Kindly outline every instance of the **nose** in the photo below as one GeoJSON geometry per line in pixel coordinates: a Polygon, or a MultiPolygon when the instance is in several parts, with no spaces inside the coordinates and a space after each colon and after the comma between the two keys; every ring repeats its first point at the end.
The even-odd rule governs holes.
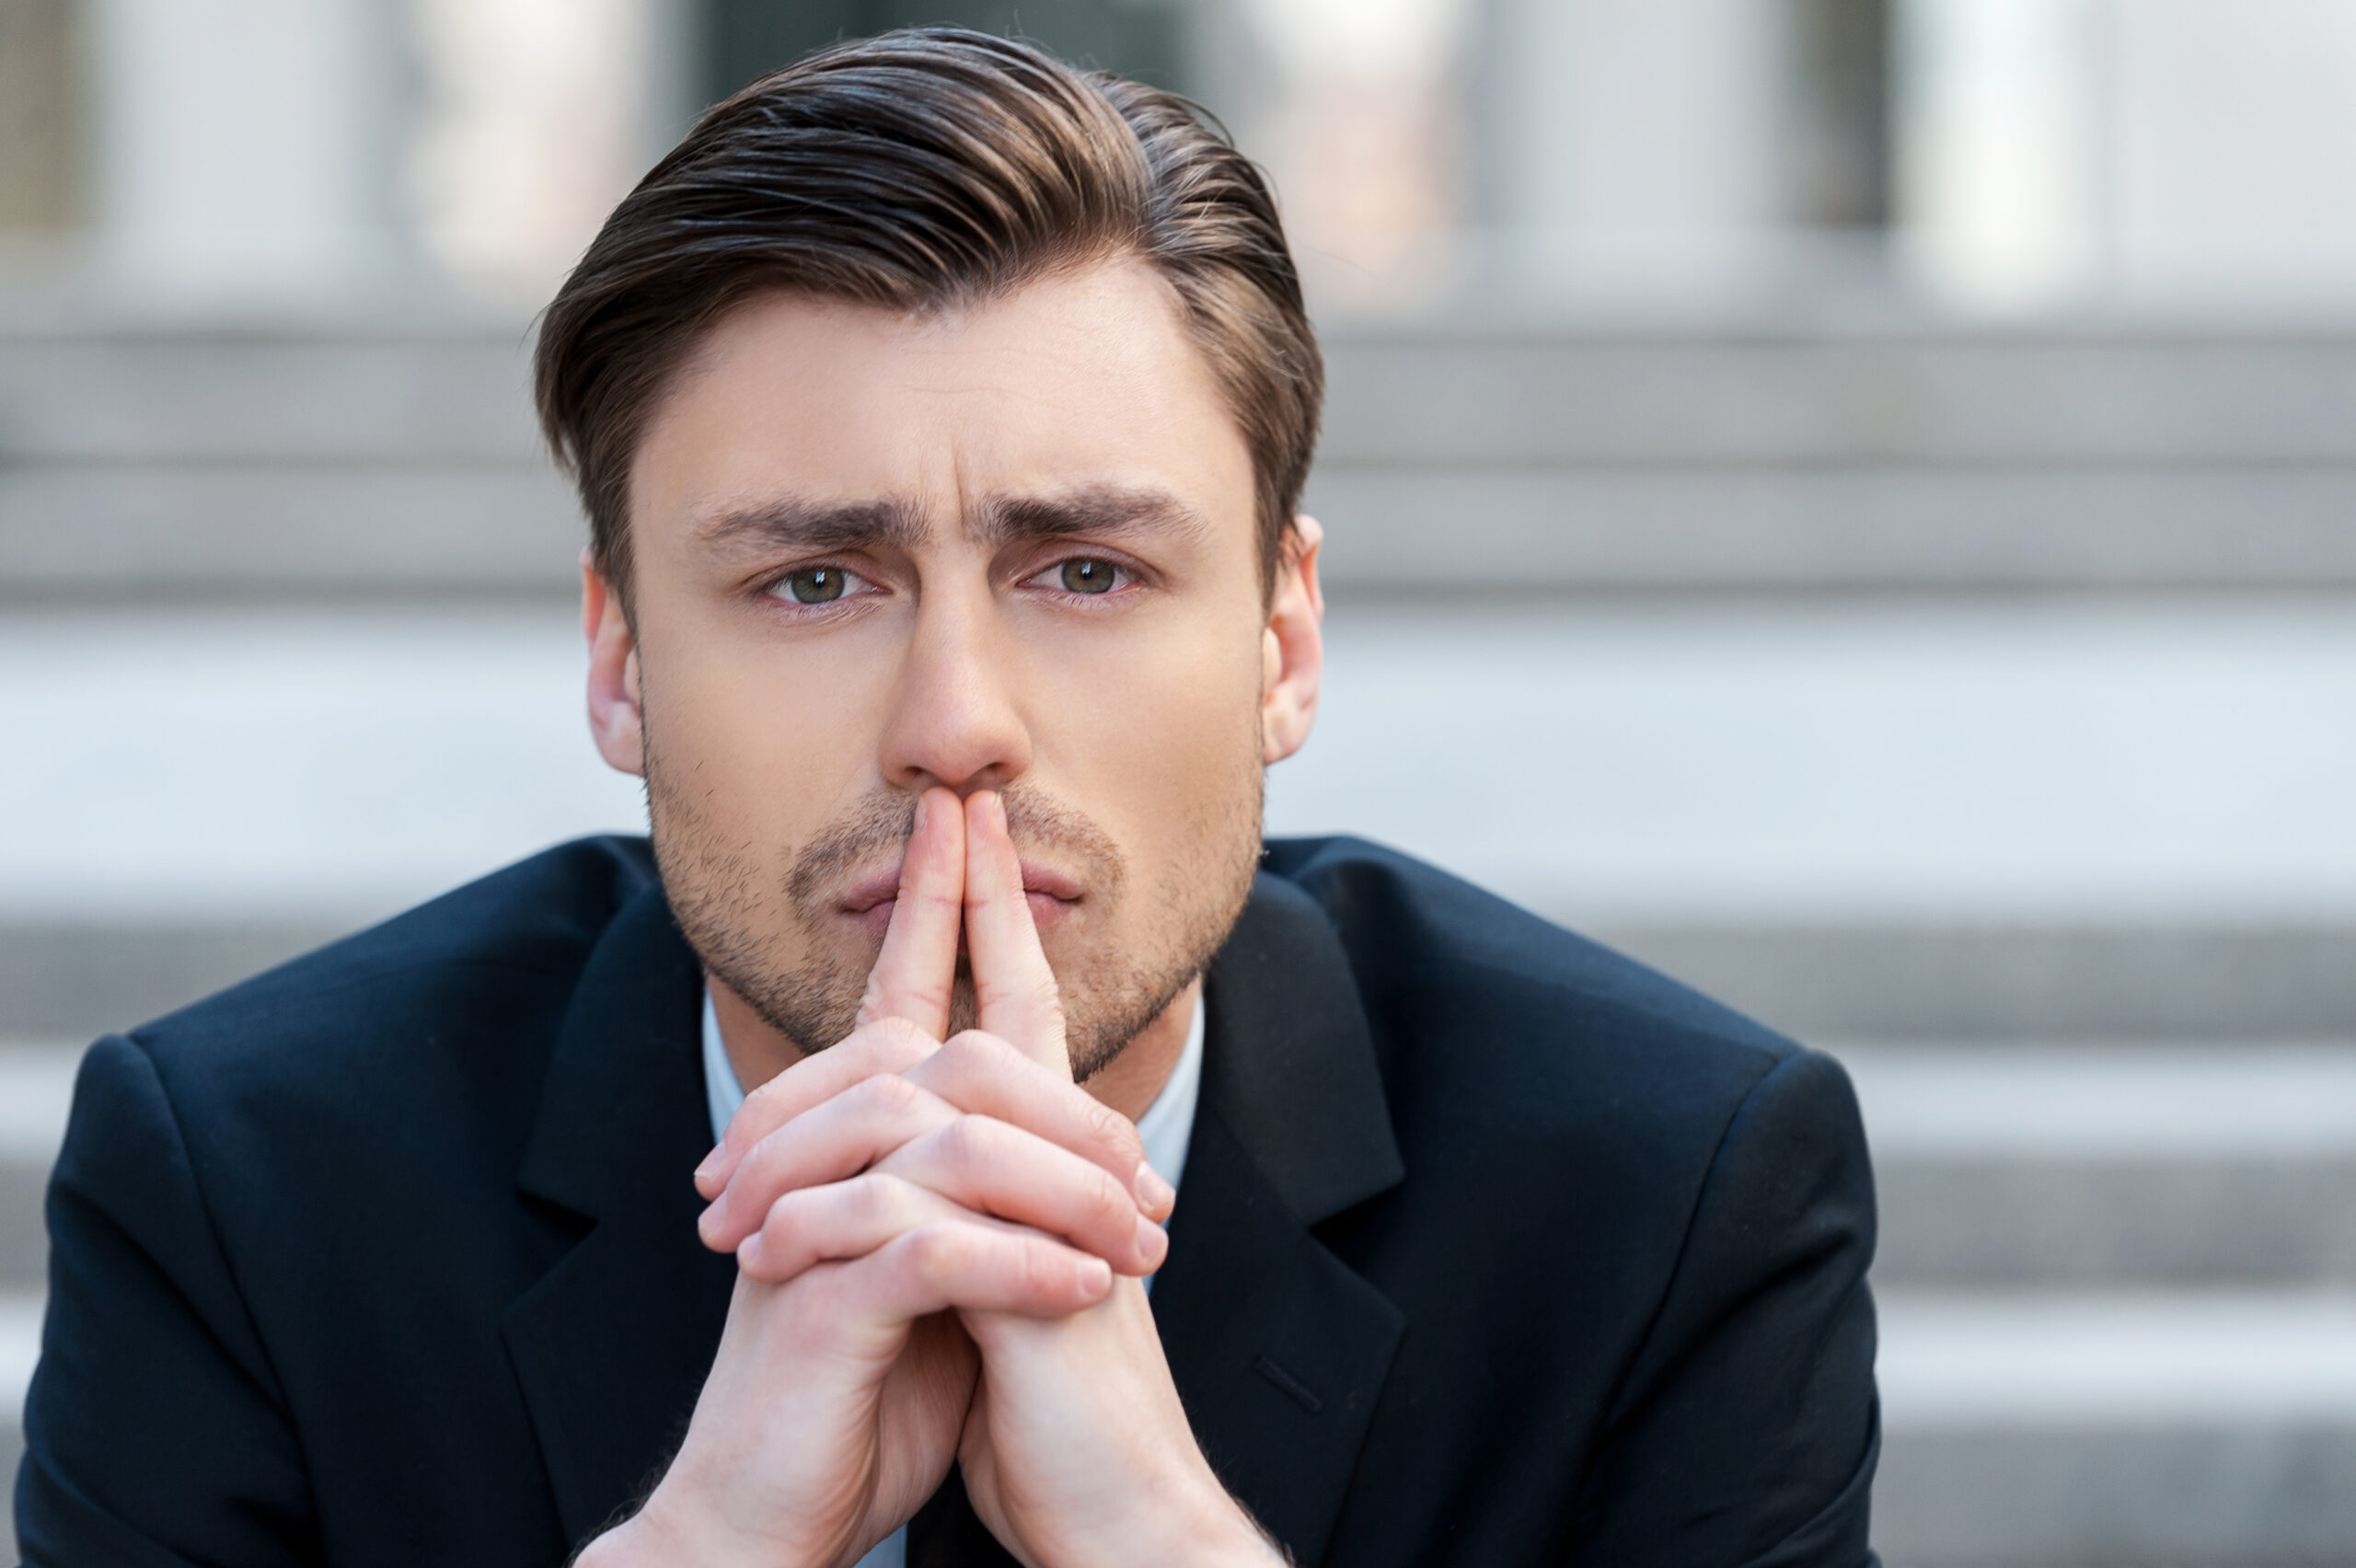
{"type": "Polygon", "coordinates": [[[964,796],[977,790],[1003,789],[1028,769],[1032,756],[1031,739],[1014,687],[1013,651],[999,624],[987,586],[976,583],[969,591],[929,593],[920,603],[882,741],[881,769],[886,782],[914,793],[939,784],[964,796]]]}

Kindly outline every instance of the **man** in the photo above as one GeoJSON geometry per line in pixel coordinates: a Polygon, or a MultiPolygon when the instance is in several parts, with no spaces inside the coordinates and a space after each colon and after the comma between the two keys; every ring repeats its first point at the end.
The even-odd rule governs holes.
{"type": "Polygon", "coordinates": [[[17,1508],[32,1562],[244,1563],[1861,1563],[1875,1452],[1870,1175],[1852,1100],[1838,1068],[1623,961],[1403,858],[1350,841],[1261,845],[1261,772],[1306,740],[1318,697],[1320,529],[1294,513],[1314,436],[1321,370],[1272,203],[1255,171],[1173,98],[973,34],[932,30],[843,46],[774,75],[712,111],[618,210],[549,310],[539,345],[539,404],[593,523],[583,577],[593,732],[608,762],[646,778],[653,840],[571,844],[91,1052],[52,1189],[53,1288],[17,1508]]]}

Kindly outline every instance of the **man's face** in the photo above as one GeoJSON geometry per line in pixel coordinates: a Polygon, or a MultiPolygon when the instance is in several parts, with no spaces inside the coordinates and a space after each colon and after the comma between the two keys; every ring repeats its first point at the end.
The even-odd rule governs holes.
{"type": "MultiPolygon", "coordinates": [[[[1314,582],[1288,572],[1277,601],[1308,607],[1307,701],[1298,690],[1298,633],[1262,594],[1249,453],[1165,286],[1143,265],[1120,261],[1040,282],[987,304],[926,319],[786,294],[743,306],[710,329],[657,402],[631,468],[632,606],[627,628],[608,603],[599,646],[618,693],[596,724],[608,759],[646,774],[656,852],[681,926],[712,971],[804,1051],[847,1035],[890,913],[915,799],[928,786],[1002,790],[1044,946],[1061,986],[1076,1074],[1099,1068],[1184,986],[1224,938],[1246,896],[1259,846],[1262,767],[1299,744],[1314,698],[1314,582]]],[[[970,1019],[970,986],[961,972],[956,1026],[970,1019]]]]}

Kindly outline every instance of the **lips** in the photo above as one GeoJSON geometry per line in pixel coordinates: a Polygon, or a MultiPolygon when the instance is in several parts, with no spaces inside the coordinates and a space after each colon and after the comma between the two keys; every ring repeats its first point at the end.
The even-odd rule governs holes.
{"type": "MultiPolygon", "coordinates": [[[[877,869],[850,882],[836,902],[838,912],[863,927],[875,941],[882,941],[896,905],[900,870],[895,865],[877,869]]],[[[1084,890],[1077,879],[1057,868],[1023,858],[1021,861],[1024,891],[1035,923],[1043,932],[1057,925],[1080,900],[1084,890]]],[[[961,927],[959,946],[962,953],[965,945],[961,927]]]]}

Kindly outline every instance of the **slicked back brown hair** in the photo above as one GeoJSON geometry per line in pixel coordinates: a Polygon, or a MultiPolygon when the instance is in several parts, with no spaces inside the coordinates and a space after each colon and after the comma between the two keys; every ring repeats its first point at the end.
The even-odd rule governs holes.
{"type": "Polygon", "coordinates": [[[1314,449],[1323,371],[1272,196],[1260,172],[1179,97],[1138,83],[1065,65],[1027,44],[960,29],[924,28],[840,44],[767,75],[711,110],[614,211],[545,314],[534,367],[538,414],[556,455],[576,479],[591,525],[594,560],[629,601],[628,473],[653,402],[692,343],[728,310],[756,294],[781,290],[922,315],[982,301],[1058,270],[1128,254],[1145,259],[1172,287],[1189,331],[1221,388],[1252,455],[1263,584],[1270,584],[1314,449]]]}

